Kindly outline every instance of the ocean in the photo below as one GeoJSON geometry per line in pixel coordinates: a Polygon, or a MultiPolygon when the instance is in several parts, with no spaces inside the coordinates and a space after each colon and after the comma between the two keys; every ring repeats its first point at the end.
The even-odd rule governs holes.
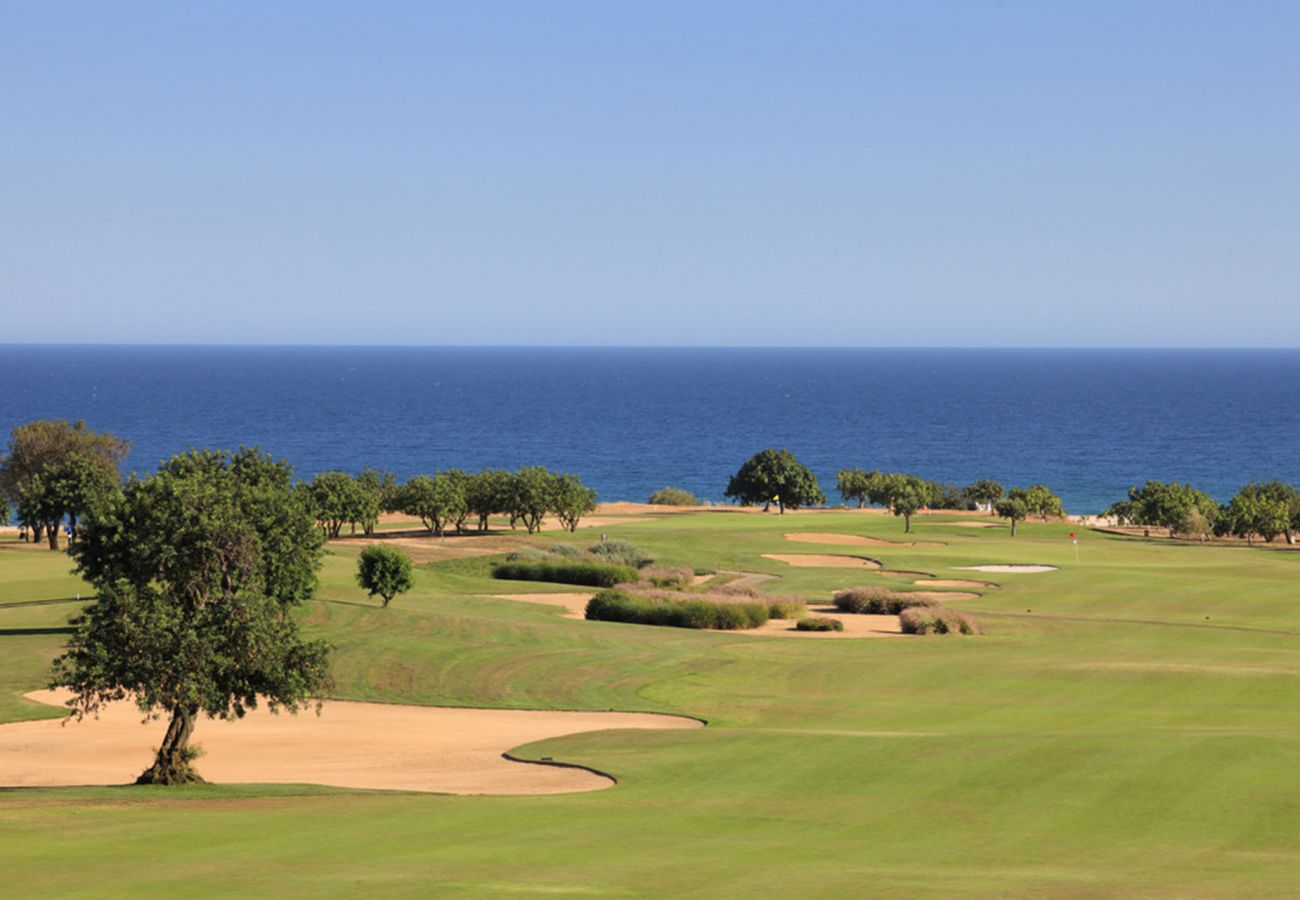
{"type": "Polygon", "coordinates": [[[455,466],[467,469],[535,464],[578,474],[606,500],[644,500],[656,488],[675,485],[720,502],[729,477],[750,454],[769,446],[789,448],[816,473],[834,503],[834,473],[844,467],[906,471],[957,484],[990,477],[1012,486],[1044,482],[1060,493],[1070,513],[1096,513],[1144,479],[1188,481],[1223,501],[1248,480],[1279,478],[1300,483],[1300,350],[785,349],[45,346],[0,345],[0,429],[38,418],[80,419],[132,441],[127,471],[150,472],[160,460],[190,447],[257,446],[291,463],[301,478],[332,468],[358,471],[367,464],[403,477],[455,466]]]}

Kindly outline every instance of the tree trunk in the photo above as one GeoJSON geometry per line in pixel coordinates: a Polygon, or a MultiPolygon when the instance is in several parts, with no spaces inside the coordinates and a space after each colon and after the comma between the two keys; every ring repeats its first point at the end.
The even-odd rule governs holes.
{"type": "Polygon", "coordinates": [[[911,514],[904,514],[905,524],[905,533],[910,533],[910,522],[911,514]]]}
{"type": "Polygon", "coordinates": [[[1017,521],[1014,517],[1010,521],[1010,536],[1013,537],[1016,535],[1017,521]]]}
{"type": "Polygon", "coordinates": [[[778,508],[779,514],[784,515],[784,505],[783,500],[778,499],[777,504],[778,502],[778,508]]]}
{"type": "Polygon", "coordinates": [[[31,526],[31,541],[34,543],[38,543],[42,540],[44,528],[38,523],[33,523],[31,526]]]}
{"type": "Polygon", "coordinates": [[[1295,533],[1293,529],[1289,529],[1285,531],[1285,537],[1287,545],[1294,545],[1296,541],[1295,540],[1295,533]]]}
{"type": "Polygon", "coordinates": [[[202,778],[190,766],[191,754],[188,745],[194,727],[197,711],[175,709],[172,718],[153,765],[138,777],[136,784],[150,784],[173,785],[202,782],[202,778]]]}
{"type": "Polygon", "coordinates": [[[57,523],[46,525],[48,539],[49,549],[56,552],[59,548],[59,531],[57,523]]]}

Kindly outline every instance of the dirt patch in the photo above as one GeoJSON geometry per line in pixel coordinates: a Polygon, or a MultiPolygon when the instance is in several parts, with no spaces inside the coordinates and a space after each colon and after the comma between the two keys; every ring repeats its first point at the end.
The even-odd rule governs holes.
{"type": "Polygon", "coordinates": [[[778,554],[764,553],[762,557],[783,562],[795,567],[850,568],[862,568],[879,569],[882,565],[877,561],[869,558],[845,555],[807,554],[778,554]]]}
{"type": "Polygon", "coordinates": [[[995,583],[973,580],[957,579],[920,579],[913,583],[920,586],[948,588],[994,589],[999,586],[995,583]]]}
{"type": "Polygon", "coordinates": [[[745,589],[754,588],[769,581],[776,580],[778,576],[764,573],[755,573],[732,570],[719,570],[718,575],[738,576],[726,582],[724,587],[736,589],[745,589]]]}
{"type": "Polygon", "coordinates": [[[907,591],[904,596],[912,598],[939,603],[951,601],[958,601],[980,599],[981,595],[976,593],[959,591],[907,591]]]}
{"type": "Polygon", "coordinates": [[[808,606],[808,615],[813,616],[836,618],[844,624],[844,632],[798,632],[794,620],[770,620],[759,628],[737,633],[769,636],[823,638],[853,638],[906,637],[901,629],[897,615],[845,614],[833,606],[808,606]]]}
{"type": "MultiPolygon", "coordinates": [[[[228,783],[309,783],[343,787],[465,794],[538,794],[596,790],[613,784],[608,778],[584,769],[510,762],[501,755],[513,747],[548,738],[606,729],[673,729],[701,727],[698,721],[675,716],[625,713],[460,709],[329,701],[321,714],[273,715],[262,708],[237,721],[203,720],[195,728],[195,740],[204,750],[197,767],[209,781],[228,783]]],[[[58,719],[0,725],[0,784],[19,786],[60,786],[128,783],[147,766],[167,724],[157,721],[141,724],[139,710],[127,700],[106,706],[99,718],[64,724],[58,719]]],[[[41,690],[25,696],[38,702],[61,705],[66,695],[41,690]]]]}
{"type": "Polygon", "coordinates": [[[498,599],[535,603],[560,607],[566,609],[566,617],[584,619],[586,606],[594,595],[592,592],[557,592],[555,593],[528,593],[498,594],[490,595],[498,599]]]}
{"type": "Polygon", "coordinates": [[[1004,573],[1041,573],[1057,571],[1058,567],[1047,565],[1025,564],[989,564],[983,565],[953,567],[959,569],[985,572],[1004,573]]]}
{"type": "Polygon", "coordinates": [[[921,547],[936,547],[947,546],[941,542],[928,542],[920,541],[914,542],[896,541],[864,536],[833,533],[809,532],[785,533],[785,539],[794,542],[831,545],[884,547],[898,547],[902,546],[921,547]]]}

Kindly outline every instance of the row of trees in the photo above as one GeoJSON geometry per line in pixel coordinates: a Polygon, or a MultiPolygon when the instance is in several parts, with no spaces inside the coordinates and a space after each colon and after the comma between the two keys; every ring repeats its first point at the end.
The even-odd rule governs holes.
{"type": "Polygon", "coordinates": [[[1219,504],[1207,494],[1187,484],[1147,481],[1140,487],[1130,487],[1126,499],[1114,504],[1103,513],[1121,524],[1141,526],[1149,537],[1151,527],[1167,529],[1171,537],[1182,535],[1207,539],[1211,536],[1232,536],[1244,538],[1252,543],[1257,536],[1269,543],[1282,534],[1288,544],[1294,544],[1300,527],[1300,492],[1294,485],[1275,480],[1262,483],[1252,482],[1244,486],[1225,504],[1219,504]]]}
{"type": "Polygon", "coordinates": [[[337,538],[346,523],[354,534],[359,525],[366,536],[374,533],[380,512],[395,512],[419,518],[429,531],[440,536],[453,528],[460,534],[471,528],[486,532],[491,515],[508,516],[513,529],[521,522],[530,534],[539,530],[547,514],[553,514],[569,532],[576,530],[581,518],[595,508],[598,495],[575,475],[555,473],[539,466],[526,466],[514,472],[489,468],[473,473],[454,468],[429,475],[416,475],[400,485],[392,474],[367,468],[357,477],[337,470],[318,474],[307,486],[318,525],[327,538],[337,538]]]}

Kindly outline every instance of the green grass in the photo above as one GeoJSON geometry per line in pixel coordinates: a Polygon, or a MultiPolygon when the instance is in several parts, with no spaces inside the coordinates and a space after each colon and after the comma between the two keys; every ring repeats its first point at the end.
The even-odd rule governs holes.
{"type": "MultiPolygon", "coordinates": [[[[1065,525],[1026,523],[1015,540],[1002,531],[942,527],[939,517],[915,517],[910,540],[945,541],[942,547],[871,548],[888,567],[1000,583],[977,599],[946,604],[977,615],[988,634],[964,639],[803,640],[571,620],[548,607],[489,598],[504,588],[477,559],[417,567],[416,587],[383,610],[354,585],[355,549],[341,549],[326,559],[319,600],[303,611],[308,632],[333,639],[339,697],[432,704],[666,711],[705,717],[711,726],[695,731],[594,733],[541,742],[518,752],[586,764],[616,774],[619,787],[589,794],[512,798],[475,798],[248,785],[204,786],[179,790],[128,788],[0,790],[0,834],[7,890],[14,893],[507,894],[900,895],[1250,895],[1294,893],[1300,852],[1300,553],[1245,547],[1203,547],[1081,532],[1078,563],[1065,525]],[[983,574],[952,568],[987,562],[1044,562],[1061,568],[1049,574],[983,574]]],[[[845,552],[783,540],[785,531],[836,531],[903,540],[901,520],[845,513],[762,516],[712,512],[601,526],[610,536],[634,541],[662,563],[777,574],[764,588],[825,603],[835,589],[863,585],[914,588],[910,580],[854,570],[797,569],[761,556],[764,552],[845,552]]],[[[0,607],[0,721],[42,714],[18,695],[42,684],[72,605],[0,607]]],[[[0,547],[0,599],[76,596],[65,555],[0,547]]]]}

